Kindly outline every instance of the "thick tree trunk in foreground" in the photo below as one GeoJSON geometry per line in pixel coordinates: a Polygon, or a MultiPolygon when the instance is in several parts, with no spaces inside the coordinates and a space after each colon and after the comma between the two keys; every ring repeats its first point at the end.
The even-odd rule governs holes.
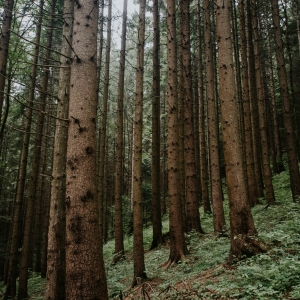
{"type": "Polygon", "coordinates": [[[211,175],[211,189],[214,223],[214,232],[217,233],[224,231],[226,225],[223,204],[222,189],[222,185],[220,173],[219,143],[219,134],[218,128],[219,120],[216,106],[215,91],[215,83],[214,79],[215,73],[214,68],[213,47],[211,31],[210,10],[210,0],[203,0],[204,20],[204,36],[205,52],[206,64],[205,68],[206,72],[206,91],[208,127],[209,151],[209,156],[211,175]]]}
{"type": "Polygon", "coordinates": [[[160,35],[159,20],[160,22],[159,13],[159,0],[153,0],[153,27],[154,31],[153,36],[153,85],[152,89],[153,93],[152,98],[152,172],[151,176],[152,186],[152,215],[153,237],[151,249],[153,249],[163,242],[162,230],[160,196],[161,198],[160,186],[161,188],[160,157],[160,61],[159,57],[160,51],[160,35]]]}
{"type": "Polygon", "coordinates": [[[216,26],[217,31],[219,52],[218,61],[220,81],[220,92],[222,119],[222,125],[224,152],[230,209],[230,219],[231,247],[229,257],[229,262],[236,258],[239,259],[244,255],[250,256],[263,250],[259,241],[255,238],[256,232],[247,196],[247,191],[243,167],[243,161],[242,146],[239,131],[239,125],[236,97],[235,77],[233,68],[232,47],[230,24],[230,0],[217,0],[216,17],[217,22],[216,26]]]}
{"type": "Polygon", "coordinates": [[[276,54],[277,66],[279,82],[280,86],[280,91],[282,103],[282,109],[287,147],[288,164],[289,168],[290,179],[293,201],[297,201],[300,196],[300,178],[298,162],[297,154],[295,144],[295,139],[294,134],[292,117],[290,105],[290,97],[288,87],[287,75],[286,72],[284,54],[283,50],[282,35],[280,25],[280,18],[278,4],[278,0],[272,0],[272,13],[274,28],[275,39],[276,47],[275,46],[276,54]]]}
{"type": "Polygon", "coordinates": [[[168,155],[168,194],[169,204],[170,226],[170,256],[165,266],[168,267],[177,262],[183,259],[187,252],[184,236],[182,217],[182,208],[180,198],[179,186],[178,157],[178,131],[177,108],[177,69],[176,65],[177,60],[176,51],[176,8],[174,0],[167,0],[167,39],[168,76],[168,155]]]}
{"type": "Polygon", "coordinates": [[[194,120],[193,117],[193,104],[191,67],[190,32],[190,0],[180,0],[180,32],[181,36],[182,70],[183,82],[182,93],[184,116],[184,142],[185,164],[186,200],[186,217],[187,231],[195,230],[199,232],[203,233],[200,223],[199,206],[198,192],[197,171],[195,148],[194,120]]]}
{"type": "Polygon", "coordinates": [[[72,53],[71,47],[72,41],[73,11],[73,1],[67,0],[64,3],[64,20],[63,33],[61,52],[63,54],[60,59],[61,66],[59,78],[58,98],[59,100],[57,107],[54,147],[53,152],[53,166],[51,188],[50,212],[48,238],[47,263],[47,281],[46,298],[50,300],[61,300],[65,299],[65,205],[66,177],[65,179],[68,126],[68,113],[70,89],[70,68],[71,60],[65,57],[71,57],[72,53]]]}
{"type": "Polygon", "coordinates": [[[108,298],[105,272],[102,251],[102,242],[100,238],[99,221],[99,210],[97,196],[96,171],[96,116],[98,83],[97,82],[97,67],[96,63],[98,2],[89,0],[74,7],[74,16],[73,41],[72,46],[74,55],[71,70],[69,113],[69,125],[67,151],[66,182],[66,198],[65,202],[66,208],[66,299],[98,299],[104,300],[108,298]]]}
{"type": "Polygon", "coordinates": [[[123,136],[123,127],[124,87],[125,65],[126,37],[127,21],[127,0],[124,0],[122,26],[122,35],[120,55],[119,79],[118,84],[118,100],[117,123],[116,153],[115,178],[115,251],[116,257],[114,261],[116,261],[124,255],[123,221],[122,215],[123,207],[122,203],[123,185],[123,145],[124,141],[123,136]]]}
{"type": "Polygon", "coordinates": [[[137,51],[136,80],[135,116],[134,123],[133,167],[132,182],[133,217],[134,247],[133,253],[134,267],[134,276],[132,286],[134,286],[139,283],[139,280],[146,278],[144,257],[143,234],[142,203],[142,136],[143,114],[143,94],[144,62],[145,31],[145,19],[146,1],[144,0],[140,0],[139,17],[138,38],[137,51]]]}

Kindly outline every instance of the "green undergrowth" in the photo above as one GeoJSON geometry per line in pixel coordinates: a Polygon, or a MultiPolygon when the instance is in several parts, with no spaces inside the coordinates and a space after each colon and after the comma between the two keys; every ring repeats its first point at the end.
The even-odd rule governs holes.
{"type": "MultiPolygon", "coordinates": [[[[260,199],[260,204],[252,209],[255,222],[260,238],[266,242],[269,250],[265,253],[245,259],[234,265],[226,265],[230,244],[229,236],[214,236],[213,231],[213,222],[212,215],[203,215],[201,209],[201,224],[206,234],[188,233],[186,237],[189,253],[184,260],[166,270],[161,266],[168,260],[169,250],[167,243],[154,250],[149,251],[152,240],[152,227],[144,227],[144,241],[146,272],[148,279],[133,289],[129,289],[133,278],[133,236],[125,236],[125,257],[116,264],[113,263],[114,255],[114,240],[110,241],[104,245],[103,249],[107,278],[110,299],[121,299],[120,294],[125,299],[244,299],[272,300],[279,299],[300,299],[300,204],[292,202],[289,186],[289,179],[287,171],[273,177],[277,205],[267,206],[264,199],[260,199]]],[[[34,273],[29,282],[29,291],[30,299],[43,299],[45,292],[45,282],[34,273]]],[[[167,237],[168,227],[168,216],[163,217],[163,232],[167,237]]],[[[224,203],[228,227],[229,223],[228,216],[229,212],[227,199],[224,203]]]]}

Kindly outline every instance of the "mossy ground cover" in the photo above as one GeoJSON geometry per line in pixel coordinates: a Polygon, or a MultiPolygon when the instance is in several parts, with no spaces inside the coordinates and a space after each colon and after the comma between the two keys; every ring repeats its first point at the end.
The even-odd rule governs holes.
{"type": "MultiPolygon", "coordinates": [[[[255,222],[260,238],[266,242],[269,250],[265,253],[245,259],[233,265],[227,265],[226,260],[228,256],[230,244],[228,236],[215,236],[213,232],[212,215],[203,215],[201,210],[201,218],[202,226],[206,234],[202,235],[192,232],[186,235],[189,253],[185,260],[166,270],[161,265],[168,260],[169,253],[168,244],[162,245],[157,250],[148,251],[152,241],[152,227],[144,228],[145,255],[146,271],[148,278],[147,282],[142,282],[134,289],[129,288],[133,278],[132,246],[133,242],[132,236],[126,236],[125,241],[126,257],[117,264],[113,264],[114,240],[110,241],[104,245],[104,258],[106,266],[107,278],[110,299],[128,299],[246,299],[272,300],[277,299],[300,299],[300,204],[292,202],[289,186],[289,180],[287,171],[273,177],[277,204],[268,208],[263,198],[252,210],[255,222]]],[[[43,299],[45,292],[45,280],[41,279],[36,273],[29,279],[29,291],[30,299],[43,299]]],[[[163,218],[163,232],[168,233],[168,215],[163,218]]],[[[224,202],[227,218],[228,216],[228,203],[225,198],[224,202]]],[[[1,286],[2,292],[5,287],[1,286]]]]}

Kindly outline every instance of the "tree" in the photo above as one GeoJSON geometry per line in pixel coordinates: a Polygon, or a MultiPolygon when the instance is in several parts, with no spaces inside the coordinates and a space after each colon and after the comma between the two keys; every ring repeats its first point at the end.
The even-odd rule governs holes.
{"type": "Polygon", "coordinates": [[[226,226],[223,206],[222,185],[220,173],[219,143],[218,124],[218,117],[216,105],[215,88],[215,79],[214,81],[215,73],[214,69],[213,46],[211,32],[210,9],[210,2],[207,0],[203,0],[204,20],[204,33],[205,53],[206,63],[205,67],[206,73],[206,97],[207,105],[208,133],[209,155],[211,178],[211,192],[214,221],[214,232],[219,233],[223,232],[226,226]]]}
{"type": "Polygon", "coordinates": [[[123,147],[124,141],[123,136],[123,132],[124,124],[123,126],[124,92],[125,61],[126,42],[127,20],[127,0],[124,0],[122,23],[122,34],[120,56],[119,78],[118,85],[118,100],[117,123],[116,153],[115,178],[115,243],[115,249],[116,257],[114,261],[116,261],[124,255],[123,225],[123,220],[122,215],[123,211],[122,207],[123,177],[123,147]]]}
{"type": "Polygon", "coordinates": [[[300,196],[300,177],[297,154],[295,145],[295,141],[293,125],[291,112],[290,101],[290,97],[288,87],[287,75],[286,72],[284,54],[283,49],[282,36],[280,24],[280,20],[279,9],[277,0],[271,0],[272,10],[272,15],[274,27],[275,42],[276,44],[275,48],[278,74],[280,88],[280,92],[282,104],[282,108],[286,141],[287,145],[288,166],[289,166],[290,181],[293,199],[293,201],[297,201],[300,196]]]}
{"type": "Polygon", "coordinates": [[[134,266],[134,276],[132,286],[134,286],[138,283],[139,279],[146,279],[144,256],[143,235],[142,204],[142,136],[143,114],[143,99],[144,59],[145,35],[145,17],[146,1],[142,0],[140,2],[138,31],[137,52],[136,75],[135,111],[134,126],[133,164],[132,179],[133,220],[134,246],[133,254],[134,266]]]}
{"type": "Polygon", "coordinates": [[[178,185],[179,180],[178,163],[178,136],[177,103],[177,68],[176,64],[177,60],[176,49],[176,8],[174,0],[167,0],[167,10],[166,14],[167,24],[167,42],[168,76],[168,87],[167,91],[168,109],[168,189],[170,228],[170,253],[169,258],[165,265],[166,268],[181,260],[183,260],[185,255],[187,254],[187,250],[184,238],[184,232],[182,218],[182,209],[180,195],[178,185]]]}
{"type": "Polygon", "coordinates": [[[242,146],[239,131],[239,123],[237,109],[235,79],[232,52],[232,40],[230,24],[230,0],[217,0],[216,13],[216,27],[219,53],[218,58],[218,62],[220,85],[220,96],[221,104],[222,126],[224,153],[230,210],[230,219],[231,247],[229,255],[229,262],[236,258],[239,259],[244,255],[250,256],[263,251],[261,243],[256,237],[256,232],[247,196],[247,191],[243,167],[243,163],[242,146]]]}
{"type": "Polygon", "coordinates": [[[101,235],[99,228],[99,209],[97,197],[96,172],[96,114],[98,85],[97,80],[97,67],[96,63],[98,2],[93,1],[86,1],[82,3],[77,2],[74,8],[74,20],[72,49],[74,54],[71,66],[71,73],[69,109],[69,125],[67,149],[66,188],[66,299],[108,299],[107,286],[102,253],[101,235]]]}
{"type": "Polygon", "coordinates": [[[51,186],[50,212],[49,221],[47,265],[47,280],[46,299],[65,299],[65,207],[66,177],[65,178],[68,127],[67,125],[70,90],[70,68],[72,51],[70,46],[72,42],[73,14],[74,7],[72,1],[66,0],[64,3],[64,23],[63,27],[60,63],[62,68],[60,69],[58,93],[58,104],[56,116],[55,135],[53,154],[53,166],[51,186]]]}
{"type": "Polygon", "coordinates": [[[154,0],[153,3],[153,26],[154,30],[153,37],[153,81],[152,92],[153,92],[152,99],[152,173],[151,177],[152,183],[152,215],[153,237],[151,249],[153,249],[163,242],[161,216],[160,195],[161,197],[160,188],[160,117],[160,61],[159,57],[160,51],[160,32],[159,23],[160,19],[159,14],[159,5],[158,0],[154,0]]]}

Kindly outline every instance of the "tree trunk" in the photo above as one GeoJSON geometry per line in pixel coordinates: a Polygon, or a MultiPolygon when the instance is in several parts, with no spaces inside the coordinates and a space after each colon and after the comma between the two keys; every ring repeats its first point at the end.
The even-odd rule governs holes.
{"type": "Polygon", "coordinates": [[[19,284],[18,291],[18,299],[27,299],[27,290],[28,272],[30,253],[30,247],[32,240],[31,234],[32,230],[34,209],[36,198],[37,186],[40,164],[41,151],[43,130],[44,126],[44,120],[47,95],[48,81],[50,72],[49,63],[51,51],[53,33],[54,17],[56,1],[52,0],[51,5],[50,20],[48,26],[47,49],[45,55],[44,67],[43,74],[41,81],[41,90],[39,110],[36,128],[34,149],[31,173],[30,177],[31,179],[29,184],[28,193],[25,221],[24,236],[22,250],[22,254],[20,266],[19,284]]]}
{"type": "Polygon", "coordinates": [[[154,249],[159,245],[163,243],[162,229],[161,214],[161,207],[160,203],[161,195],[160,190],[161,186],[160,181],[161,181],[160,162],[160,61],[159,57],[160,51],[160,31],[159,24],[160,20],[159,11],[159,1],[155,0],[153,3],[153,27],[154,31],[153,36],[153,85],[152,89],[153,93],[152,100],[152,172],[151,176],[152,186],[152,204],[151,208],[152,215],[153,237],[151,247],[150,249],[154,249]]]}
{"type": "Polygon", "coordinates": [[[206,115],[205,110],[204,87],[203,80],[203,63],[202,54],[203,52],[201,47],[202,43],[202,36],[203,36],[201,28],[201,11],[200,0],[198,0],[197,9],[198,9],[197,13],[198,17],[197,21],[198,33],[198,71],[199,103],[199,121],[200,143],[200,166],[201,188],[202,200],[203,204],[204,214],[211,213],[211,209],[209,196],[208,185],[208,172],[207,155],[206,132],[205,119],[206,115]]]}
{"type": "Polygon", "coordinates": [[[220,84],[220,92],[224,154],[226,169],[226,173],[230,210],[230,219],[231,247],[229,257],[229,262],[235,258],[239,259],[244,255],[250,256],[263,250],[259,242],[255,236],[256,232],[247,196],[247,191],[243,167],[243,162],[242,145],[239,132],[239,125],[236,94],[235,79],[232,54],[232,41],[230,23],[230,0],[217,0],[216,16],[217,20],[216,26],[218,39],[218,47],[219,51],[218,60],[220,84]]]}
{"type": "Polygon", "coordinates": [[[58,102],[56,115],[55,134],[53,153],[53,164],[51,187],[50,209],[48,239],[47,262],[47,279],[46,298],[50,300],[61,300],[65,299],[65,224],[65,209],[66,173],[66,158],[67,146],[68,124],[68,111],[70,91],[70,69],[71,59],[66,59],[66,57],[71,57],[72,53],[71,47],[72,41],[73,13],[73,2],[69,0],[65,0],[64,5],[64,19],[63,34],[61,49],[62,54],[60,58],[60,63],[61,67],[59,77],[58,98],[58,102]]]}
{"type": "Polygon", "coordinates": [[[144,257],[143,234],[142,203],[142,136],[143,114],[143,94],[144,62],[145,31],[145,19],[146,1],[144,0],[140,0],[139,17],[137,50],[136,81],[135,113],[134,125],[133,166],[132,181],[133,185],[132,189],[133,211],[133,227],[134,237],[133,244],[134,276],[132,286],[134,286],[139,283],[140,279],[145,279],[146,277],[144,257]]]}
{"type": "Polygon", "coordinates": [[[251,112],[249,92],[249,79],[248,75],[247,52],[247,41],[246,32],[245,13],[245,9],[244,0],[239,0],[240,31],[241,40],[242,78],[242,94],[243,102],[244,120],[245,142],[246,161],[247,173],[248,186],[249,198],[249,202],[250,206],[254,206],[257,202],[258,195],[257,192],[257,187],[255,175],[253,151],[252,129],[251,118],[251,112]]]}
{"type": "Polygon", "coordinates": [[[206,92],[208,128],[209,152],[209,156],[211,175],[211,190],[214,224],[214,233],[220,233],[224,231],[226,225],[223,204],[222,189],[222,185],[220,173],[219,141],[218,126],[218,115],[216,107],[215,88],[215,79],[214,62],[212,46],[213,46],[211,34],[210,7],[210,2],[207,0],[203,0],[204,20],[204,36],[205,52],[206,64],[205,68],[206,72],[206,92]]]}
{"type": "Polygon", "coordinates": [[[66,299],[98,299],[104,300],[108,298],[107,287],[103,258],[101,236],[99,228],[99,208],[97,195],[96,168],[96,121],[97,93],[98,89],[96,57],[97,49],[97,29],[98,3],[93,1],[85,1],[83,6],[78,2],[74,7],[74,15],[73,40],[72,45],[74,56],[71,66],[71,75],[69,109],[69,125],[67,149],[66,184],[66,198],[65,202],[66,208],[66,299]]]}
{"type": "Polygon", "coordinates": [[[8,56],[8,52],[10,39],[11,27],[13,10],[14,4],[14,0],[6,0],[4,5],[4,9],[2,17],[2,25],[0,39],[0,122],[1,120],[3,104],[5,96],[5,91],[6,73],[8,56]]]}
{"type": "Polygon", "coordinates": [[[167,48],[168,70],[168,120],[168,196],[169,204],[170,226],[170,255],[168,260],[165,264],[166,268],[179,261],[184,259],[184,257],[187,253],[187,249],[184,238],[184,234],[182,218],[182,208],[180,199],[180,195],[178,183],[179,182],[178,161],[178,141],[177,98],[177,70],[176,39],[176,11],[175,0],[167,0],[167,10],[166,14],[167,22],[167,48]]]}
{"type": "Polygon", "coordinates": [[[297,154],[295,145],[295,141],[291,111],[290,104],[290,97],[288,87],[287,74],[286,74],[284,54],[283,50],[282,35],[280,25],[280,20],[278,4],[277,0],[271,0],[272,8],[272,15],[274,27],[274,31],[276,47],[275,46],[276,54],[277,66],[279,83],[280,87],[280,91],[282,103],[282,108],[286,141],[287,145],[287,151],[290,179],[293,201],[297,201],[300,196],[300,178],[298,162],[297,154]]]}
{"type": "Polygon", "coordinates": [[[184,141],[185,163],[186,200],[186,211],[187,231],[195,230],[199,232],[203,233],[200,223],[198,191],[197,174],[197,170],[195,150],[195,137],[194,130],[193,107],[192,82],[191,70],[190,35],[190,10],[189,6],[190,2],[189,0],[180,0],[180,25],[182,61],[182,66],[183,84],[182,91],[184,115],[184,141]]]}
{"type": "Polygon", "coordinates": [[[10,250],[8,268],[8,274],[5,298],[10,296],[13,297],[16,295],[17,262],[20,231],[20,225],[22,213],[22,207],[23,203],[27,163],[29,148],[29,143],[31,127],[33,102],[35,94],[35,90],[37,74],[37,65],[39,53],[39,47],[41,32],[41,27],[43,16],[43,12],[44,0],[41,0],[39,4],[39,16],[37,21],[35,43],[31,73],[31,80],[29,89],[28,106],[25,115],[25,130],[20,157],[20,163],[17,181],[16,195],[14,205],[14,209],[12,225],[11,243],[10,250]]]}
{"type": "Polygon", "coordinates": [[[123,210],[123,201],[122,197],[123,193],[123,146],[124,142],[123,135],[123,127],[124,93],[125,60],[126,43],[127,19],[127,0],[124,0],[123,8],[122,27],[122,35],[120,55],[119,79],[118,84],[118,100],[117,123],[116,153],[115,178],[115,249],[116,257],[114,260],[115,262],[120,258],[124,256],[124,248],[123,225],[123,220],[122,216],[123,210]]]}

